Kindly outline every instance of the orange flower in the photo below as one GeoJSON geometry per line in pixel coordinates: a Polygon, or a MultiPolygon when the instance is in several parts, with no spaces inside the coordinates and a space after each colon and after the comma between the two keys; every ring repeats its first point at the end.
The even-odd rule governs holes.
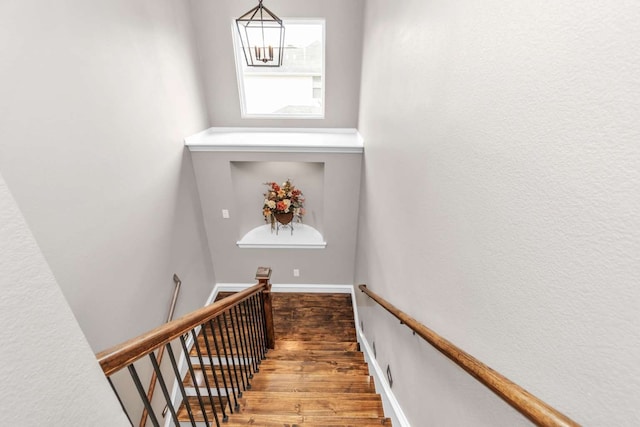
{"type": "Polygon", "coordinates": [[[289,179],[280,185],[273,181],[265,183],[269,188],[264,195],[263,214],[265,221],[273,223],[273,215],[279,213],[286,213],[293,212],[297,220],[300,222],[305,211],[303,210],[304,198],[301,190],[297,189],[289,179]]]}

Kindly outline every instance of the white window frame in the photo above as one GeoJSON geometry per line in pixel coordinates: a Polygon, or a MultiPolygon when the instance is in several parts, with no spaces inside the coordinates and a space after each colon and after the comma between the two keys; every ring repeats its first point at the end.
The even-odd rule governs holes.
{"type": "MultiPolygon", "coordinates": [[[[241,48],[235,20],[232,20],[232,32],[234,52],[239,99],[241,111],[241,118],[254,119],[325,119],[326,65],[326,20],[323,18],[282,18],[285,28],[285,45],[286,43],[286,30],[287,22],[298,24],[312,24],[321,25],[322,31],[322,77],[321,98],[322,111],[318,114],[306,114],[302,113],[298,114],[285,113],[277,114],[272,113],[264,114],[247,113],[246,108],[246,102],[244,86],[244,79],[243,64],[246,64],[241,48]]],[[[271,69],[265,66],[264,71],[268,74],[271,69]]]]}

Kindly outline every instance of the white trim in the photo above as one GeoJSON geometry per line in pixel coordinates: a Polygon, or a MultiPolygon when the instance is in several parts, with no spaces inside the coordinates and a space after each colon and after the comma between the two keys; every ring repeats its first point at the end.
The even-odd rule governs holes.
{"type": "Polygon", "coordinates": [[[185,144],[191,152],[200,151],[233,152],[275,152],[298,153],[350,153],[361,154],[364,150],[364,144],[363,139],[356,129],[352,128],[240,128],[212,127],[196,134],[185,138],[185,144]]]}
{"type": "Polygon", "coordinates": [[[321,244],[272,244],[256,243],[252,244],[248,243],[244,243],[241,241],[237,241],[237,246],[242,249],[322,249],[326,248],[326,242],[322,242],[321,244]]]}
{"type": "Polygon", "coordinates": [[[328,133],[331,134],[358,134],[357,129],[353,128],[302,128],[288,127],[284,128],[264,127],[211,127],[194,135],[198,135],[215,132],[228,133],[240,132],[245,133],[301,133],[324,134],[328,133]]]}
{"type": "Polygon", "coordinates": [[[223,292],[238,292],[248,288],[257,284],[257,282],[247,284],[249,283],[218,283],[213,287],[212,295],[217,296],[218,293],[223,292]]]}
{"type": "Polygon", "coordinates": [[[216,287],[214,286],[205,304],[205,306],[211,305],[214,302],[218,292],[216,292],[216,287]]]}
{"type": "Polygon", "coordinates": [[[373,356],[373,352],[365,336],[358,325],[356,328],[361,345],[361,349],[364,353],[366,362],[369,364],[369,370],[373,377],[376,387],[376,391],[381,395],[385,416],[391,419],[393,426],[411,427],[411,426],[393,392],[387,381],[386,376],[382,369],[373,356]]]}
{"type": "MultiPolygon", "coordinates": [[[[353,299],[353,285],[347,284],[272,284],[272,292],[277,293],[347,293],[352,294],[352,301],[353,299]]],[[[238,292],[253,286],[257,283],[219,283],[215,285],[213,293],[216,295],[220,292],[238,292]]]]}
{"type": "Polygon", "coordinates": [[[354,318],[356,322],[356,329],[358,340],[361,345],[361,350],[364,354],[365,360],[368,364],[370,373],[374,379],[376,390],[381,395],[384,412],[386,417],[390,418],[393,426],[410,427],[411,426],[394,394],[389,384],[385,374],[375,358],[373,351],[366,337],[361,329],[360,325],[355,296],[355,287],[353,287],[352,299],[354,310],[354,318]]]}

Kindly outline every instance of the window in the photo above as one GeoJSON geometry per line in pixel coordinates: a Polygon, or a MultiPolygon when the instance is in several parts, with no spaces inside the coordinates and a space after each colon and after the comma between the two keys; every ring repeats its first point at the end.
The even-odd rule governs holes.
{"type": "Polygon", "coordinates": [[[249,118],[324,118],[324,20],[284,19],[285,33],[285,42],[283,66],[275,68],[248,67],[242,53],[235,25],[233,27],[235,54],[242,116],[249,118]]]}

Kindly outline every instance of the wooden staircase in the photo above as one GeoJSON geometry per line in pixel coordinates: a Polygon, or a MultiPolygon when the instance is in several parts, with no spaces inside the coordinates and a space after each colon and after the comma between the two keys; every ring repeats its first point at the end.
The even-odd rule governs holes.
{"type": "MultiPolygon", "coordinates": [[[[261,426],[265,427],[324,426],[391,426],[390,420],[384,417],[380,396],[376,392],[362,353],[358,350],[351,298],[350,294],[321,294],[273,293],[272,297],[276,342],[275,349],[268,351],[250,382],[251,388],[243,392],[236,405],[233,397],[219,399],[216,395],[214,402],[217,412],[221,413],[220,399],[225,406],[229,421],[220,424],[226,426],[261,426]]],[[[189,426],[188,414],[182,407],[178,418],[189,426]]],[[[230,374],[229,382],[236,388],[242,388],[242,381],[238,381],[230,374]]],[[[185,386],[194,390],[194,382],[189,374],[184,381],[185,386]]],[[[209,366],[203,370],[212,383],[215,377],[209,366]]],[[[219,381],[227,366],[215,366],[219,381]]],[[[235,356],[238,363],[242,357],[237,357],[240,350],[227,349],[235,356]]],[[[196,423],[202,420],[202,414],[195,410],[196,423]]]]}

